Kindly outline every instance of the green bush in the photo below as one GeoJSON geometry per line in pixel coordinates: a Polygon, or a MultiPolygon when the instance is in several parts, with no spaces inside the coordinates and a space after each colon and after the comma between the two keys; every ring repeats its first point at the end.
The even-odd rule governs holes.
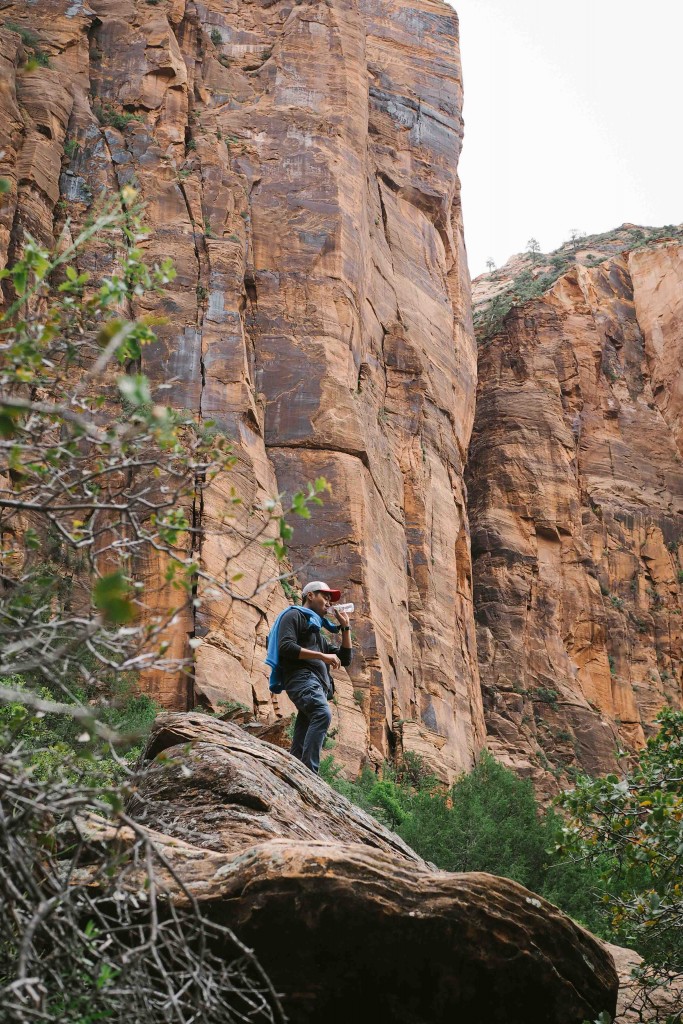
{"type": "MultiPolygon", "coordinates": [[[[126,773],[126,766],[136,762],[142,743],[160,708],[148,695],[136,693],[132,678],[120,677],[112,684],[109,699],[93,707],[93,716],[102,725],[120,734],[122,739],[115,758],[107,744],[98,741],[90,724],[67,714],[43,714],[21,702],[0,703],[0,739],[3,744],[20,744],[36,778],[48,779],[67,761],[73,768],[74,776],[87,784],[107,786],[122,780],[126,773]]],[[[87,706],[91,697],[85,689],[72,689],[70,698],[65,698],[60,687],[54,692],[47,686],[14,674],[0,679],[0,687],[23,691],[30,690],[36,697],[80,707],[87,706]]]]}
{"type": "Polygon", "coordinates": [[[562,805],[569,818],[563,834],[567,850],[598,869],[606,896],[604,913],[609,913],[613,930],[622,945],[631,945],[641,953],[649,967],[666,982],[670,971],[683,976],[683,903],[681,899],[681,879],[683,868],[683,711],[666,708],[657,715],[658,733],[650,738],[635,764],[625,757],[623,776],[612,774],[596,779],[580,778],[574,790],[561,796],[562,805]]]}
{"type": "Polygon", "coordinates": [[[557,278],[558,273],[546,273],[535,278],[528,269],[521,272],[513,282],[512,287],[513,292],[517,299],[522,302],[541,295],[552,285],[557,278]]]}
{"type": "Polygon", "coordinates": [[[18,34],[26,48],[30,51],[25,70],[33,70],[39,66],[50,67],[48,54],[39,46],[40,38],[32,31],[14,22],[8,20],[3,23],[5,28],[18,34]]]}
{"type": "Polygon", "coordinates": [[[603,880],[604,860],[592,864],[583,858],[570,857],[564,849],[564,819],[552,809],[547,811],[544,820],[544,827],[547,856],[543,866],[542,883],[538,891],[550,902],[601,938],[613,941],[615,937],[605,906],[606,889],[603,880]]]}
{"type": "Polygon", "coordinates": [[[520,779],[485,752],[471,773],[460,778],[446,794],[422,791],[416,797],[413,817],[401,831],[403,838],[440,867],[452,871],[486,871],[510,878],[536,890],[540,889],[542,867],[545,856],[545,832],[530,782],[520,779]]]}
{"type": "Polygon", "coordinates": [[[476,312],[474,318],[474,323],[477,336],[480,340],[485,340],[493,336],[500,331],[505,317],[513,305],[513,298],[509,291],[505,291],[496,296],[484,307],[476,312]]]}
{"type": "Polygon", "coordinates": [[[110,103],[102,104],[96,103],[92,109],[100,125],[113,127],[121,132],[133,121],[143,121],[142,116],[128,112],[118,112],[110,103]]]}
{"type": "Polygon", "coordinates": [[[50,67],[50,63],[48,54],[40,48],[35,48],[28,59],[25,66],[24,70],[29,71],[34,71],[38,66],[46,67],[50,67]]]}
{"type": "Polygon", "coordinates": [[[567,856],[562,848],[562,819],[552,810],[542,814],[528,780],[522,780],[485,752],[473,770],[459,778],[448,791],[414,757],[397,769],[385,765],[380,776],[367,767],[355,781],[346,780],[330,755],[321,764],[321,776],[335,789],[399,834],[418,854],[442,869],[457,872],[483,871],[511,879],[540,894],[594,932],[608,939],[610,931],[602,906],[601,865],[590,865],[567,856]]]}
{"type": "Polygon", "coordinates": [[[19,35],[24,45],[31,48],[36,47],[40,41],[38,36],[32,31],[10,20],[7,20],[3,23],[5,28],[19,35]]]}

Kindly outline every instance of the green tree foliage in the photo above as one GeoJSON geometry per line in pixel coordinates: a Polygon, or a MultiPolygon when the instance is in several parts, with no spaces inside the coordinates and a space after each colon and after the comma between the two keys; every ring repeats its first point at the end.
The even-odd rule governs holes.
{"type": "Polygon", "coordinates": [[[428,859],[450,871],[486,871],[505,875],[531,888],[538,888],[545,855],[545,830],[530,783],[518,778],[488,754],[484,754],[471,773],[458,780],[445,797],[423,791],[416,796],[412,818],[404,827],[403,836],[410,843],[418,843],[428,859]],[[433,828],[434,800],[440,805],[437,816],[442,819],[437,827],[433,828]]]}
{"type": "MultiPolygon", "coordinates": [[[[506,316],[512,308],[532,299],[541,296],[550,288],[561,272],[559,268],[535,277],[529,269],[522,270],[507,288],[496,295],[476,312],[474,320],[477,337],[482,340],[492,337],[501,330],[506,316]]],[[[537,253],[532,261],[536,263],[537,253]]]]}
{"type": "Polygon", "coordinates": [[[424,858],[449,871],[484,871],[512,879],[539,893],[598,934],[608,936],[600,899],[594,894],[599,883],[598,872],[556,852],[561,838],[562,821],[552,810],[543,815],[539,808],[529,781],[520,779],[484,751],[471,773],[461,776],[448,791],[413,758],[397,769],[385,765],[380,777],[366,767],[356,782],[346,781],[330,756],[321,764],[321,775],[339,791],[394,830],[424,858]]]}
{"type": "Polygon", "coordinates": [[[612,775],[597,779],[581,779],[572,792],[564,794],[560,802],[569,819],[564,835],[567,850],[599,868],[605,892],[605,906],[610,915],[613,932],[623,944],[634,946],[645,957],[645,975],[648,980],[666,981],[672,976],[683,977],[683,711],[664,708],[657,719],[659,730],[632,764],[627,763],[624,777],[612,775]]]}
{"type": "MultiPolygon", "coordinates": [[[[92,691],[84,687],[75,689],[66,701],[76,709],[88,707],[91,700],[95,702],[97,720],[118,737],[115,746],[94,743],[86,725],[67,713],[48,712],[37,715],[36,710],[17,700],[0,704],[0,741],[6,746],[10,741],[20,745],[26,766],[30,768],[35,778],[47,779],[69,766],[74,783],[86,783],[91,787],[101,785],[105,788],[127,782],[141,750],[141,746],[160,708],[147,694],[136,692],[134,677],[119,676],[108,681],[106,700],[98,705],[92,691]]],[[[40,680],[28,680],[21,676],[0,679],[0,686],[25,694],[29,692],[50,706],[65,696],[40,680]]]]}

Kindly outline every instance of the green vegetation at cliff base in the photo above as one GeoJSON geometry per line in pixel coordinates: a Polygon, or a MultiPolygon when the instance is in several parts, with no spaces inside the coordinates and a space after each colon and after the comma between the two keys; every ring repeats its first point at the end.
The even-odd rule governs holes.
{"type": "Polygon", "coordinates": [[[98,697],[86,687],[74,688],[67,697],[61,686],[49,686],[44,680],[36,680],[18,675],[0,678],[0,687],[21,692],[28,691],[38,698],[82,709],[92,706],[93,720],[119,735],[115,751],[109,744],[98,739],[85,720],[65,714],[51,713],[43,714],[19,700],[0,703],[0,742],[5,749],[20,745],[25,763],[36,778],[49,779],[65,772],[85,786],[109,788],[123,782],[139,755],[143,743],[160,708],[150,696],[138,691],[133,674],[122,674],[109,682],[106,698],[98,697]]]}
{"type": "Polygon", "coordinates": [[[683,975],[683,939],[680,880],[683,852],[683,712],[665,709],[658,718],[659,730],[633,765],[626,758],[623,777],[579,778],[573,790],[558,797],[561,813],[553,808],[541,811],[529,780],[522,780],[484,751],[475,768],[446,790],[413,754],[397,769],[386,764],[379,775],[366,767],[356,781],[346,781],[330,755],[322,762],[321,773],[328,783],[402,837],[421,856],[443,870],[458,872],[483,871],[512,879],[539,894],[600,937],[637,950],[646,958],[643,970],[653,981],[671,972],[683,975]]]}

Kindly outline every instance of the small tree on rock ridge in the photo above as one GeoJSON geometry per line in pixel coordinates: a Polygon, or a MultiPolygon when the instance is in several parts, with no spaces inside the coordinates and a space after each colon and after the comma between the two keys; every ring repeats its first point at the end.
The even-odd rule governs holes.
{"type": "Polygon", "coordinates": [[[532,236],[527,243],[526,250],[531,257],[532,263],[535,266],[538,261],[538,258],[541,251],[539,241],[532,236]]]}

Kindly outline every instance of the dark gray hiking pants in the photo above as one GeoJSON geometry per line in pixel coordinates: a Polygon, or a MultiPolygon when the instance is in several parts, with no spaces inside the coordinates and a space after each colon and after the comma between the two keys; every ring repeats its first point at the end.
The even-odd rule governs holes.
{"type": "Polygon", "coordinates": [[[317,774],[319,770],[322,747],[331,722],[331,713],[327,697],[319,678],[311,672],[287,684],[286,693],[297,708],[297,715],[292,744],[290,750],[291,754],[305,764],[312,771],[317,774]]]}

